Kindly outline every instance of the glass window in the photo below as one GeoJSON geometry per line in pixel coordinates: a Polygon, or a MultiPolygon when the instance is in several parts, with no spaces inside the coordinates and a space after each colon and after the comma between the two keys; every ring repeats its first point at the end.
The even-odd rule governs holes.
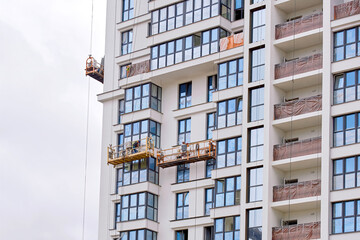
{"type": "Polygon", "coordinates": [[[265,1],[263,0],[251,0],[251,4],[259,3],[265,1]]]}
{"type": "Polygon", "coordinates": [[[263,168],[261,167],[257,167],[259,168],[255,168],[249,169],[249,177],[248,181],[249,187],[248,192],[249,190],[248,197],[248,202],[252,202],[261,201],[263,196],[263,168]]]}
{"type": "Polygon", "coordinates": [[[132,220],[143,219],[145,218],[150,220],[157,221],[158,203],[158,196],[151,193],[143,192],[141,193],[137,193],[129,195],[125,195],[121,196],[121,222],[132,220]]]}
{"type": "Polygon", "coordinates": [[[207,226],[209,227],[204,227],[204,240],[214,240],[214,226],[207,226]]]}
{"type": "Polygon", "coordinates": [[[218,90],[221,90],[233,87],[242,85],[243,83],[243,58],[239,58],[241,59],[232,60],[218,65],[218,77],[219,75],[218,84],[218,90]]]}
{"type": "Polygon", "coordinates": [[[235,20],[243,19],[244,17],[244,0],[235,0],[235,10],[234,8],[235,16],[235,20]]]}
{"type": "Polygon", "coordinates": [[[208,102],[212,102],[213,98],[213,93],[216,89],[216,78],[218,77],[214,76],[209,76],[208,79],[208,96],[207,100],[208,102]]]}
{"type": "Polygon", "coordinates": [[[121,122],[121,117],[125,112],[125,103],[124,99],[122,99],[118,101],[119,105],[118,110],[119,108],[118,113],[118,124],[122,123],[121,122]]]}
{"type": "Polygon", "coordinates": [[[334,104],[338,104],[351,101],[358,100],[360,99],[360,70],[354,70],[356,71],[352,71],[344,73],[340,75],[335,76],[334,83],[334,104]]]}
{"type": "Polygon", "coordinates": [[[186,108],[186,107],[190,107],[192,104],[192,84],[191,82],[187,82],[189,83],[180,84],[179,89],[179,109],[186,108]]]}
{"type": "Polygon", "coordinates": [[[215,187],[215,207],[222,207],[227,206],[240,205],[240,201],[241,181],[241,176],[236,176],[238,177],[232,177],[221,179],[216,180],[215,187]]]}
{"type": "Polygon", "coordinates": [[[176,209],[176,220],[189,218],[189,192],[184,192],[186,193],[179,193],[175,196],[177,196],[176,209]]]}
{"type": "Polygon", "coordinates": [[[115,193],[118,194],[118,190],[120,186],[121,187],[123,183],[123,168],[117,168],[116,171],[116,180],[115,189],[115,193]]]}
{"type": "Polygon", "coordinates": [[[255,82],[257,81],[264,80],[265,70],[265,48],[258,48],[260,49],[253,50],[251,53],[251,82],[255,82]]]}
{"type": "Polygon", "coordinates": [[[150,230],[145,229],[141,229],[139,230],[135,230],[124,232],[120,232],[120,236],[119,240],[156,240],[157,238],[157,233],[150,230]]]}
{"type": "Polygon", "coordinates": [[[136,141],[141,140],[140,145],[142,146],[146,144],[145,140],[147,137],[151,137],[154,142],[155,147],[158,148],[160,147],[160,124],[154,121],[150,120],[143,120],[141,121],[135,122],[127,124],[124,127],[124,144],[126,148],[128,144],[129,146],[133,145],[134,141],[136,141]]]}
{"type": "Polygon", "coordinates": [[[215,219],[215,240],[240,240],[240,216],[230,216],[232,217],[220,218],[215,219]]]}
{"type": "Polygon", "coordinates": [[[204,215],[208,216],[209,214],[210,216],[210,209],[214,207],[214,188],[207,188],[209,189],[205,189],[205,210],[204,215]]]}
{"type": "Polygon", "coordinates": [[[265,39],[265,33],[266,15],[265,8],[263,9],[257,10],[252,12],[252,42],[257,42],[265,39]]]}
{"type": "Polygon", "coordinates": [[[131,64],[127,64],[120,67],[120,79],[123,79],[128,77],[130,72],[131,66],[131,64]]]}
{"type": "Polygon", "coordinates": [[[212,139],[213,135],[212,131],[216,129],[216,113],[208,113],[207,116],[207,135],[206,139],[212,139]]]}
{"type": "Polygon", "coordinates": [[[241,156],[242,152],[242,137],[239,137],[235,138],[224,140],[217,141],[217,168],[230,167],[228,166],[240,165],[242,160],[241,156]]]}
{"type": "Polygon", "coordinates": [[[146,83],[148,84],[145,84],[126,89],[125,92],[125,113],[129,113],[135,111],[143,110],[144,109],[151,108],[155,110],[160,112],[161,110],[161,101],[162,89],[156,85],[151,83],[146,83]]]}
{"type": "MultiPolygon", "coordinates": [[[[220,28],[215,28],[213,29],[196,33],[190,36],[188,36],[155,46],[151,47],[151,70],[161,68],[185,61],[215,53],[219,51],[219,38],[225,37],[230,34],[224,30],[220,28]]],[[[191,17],[193,15],[188,15],[191,17]]]]}
{"type": "Polygon", "coordinates": [[[247,233],[247,239],[250,240],[261,240],[262,238],[262,209],[250,209],[252,210],[248,210],[248,214],[247,233]]]}
{"type": "Polygon", "coordinates": [[[260,87],[260,88],[251,89],[250,92],[250,122],[254,121],[263,120],[264,118],[264,87],[260,87]]]}
{"type": "Polygon", "coordinates": [[[122,21],[126,21],[133,18],[134,16],[134,0],[123,0],[122,2],[123,6],[122,11],[122,21]]]}
{"type": "Polygon", "coordinates": [[[121,218],[121,205],[120,203],[116,203],[115,206],[115,230],[116,228],[116,223],[120,222],[121,218]]]}
{"type": "Polygon", "coordinates": [[[333,161],[333,190],[337,190],[342,189],[358,187],[360,186],[360,156],[355,156],[357,157],[350,157],[342,159],[338,159],[333,161]]]}
{"type": "Polygon", "coordinates": [[[180,231],[176,231],[175,236],[176,234],[176,240],[188,240],[188,230],[178,230],[180,231]]]}
{"type": "Polygon", "coordinates": [[[250,129],[249,144],[249,162],[252,162],[259,161],[263,160],[263,155],[264,135],[264,128],[262,127],[260,128],[258,128],[250,129]]]}
{"type": "Polygon", "coordinates": [[[122,33],[121,51],[121,55],[125,55],[132,52],[133,35],[133,31],[131,30],[127,31],[122,33]]]}
{"type": "Polygon", "coordinates": [[[333,203],[332,206],[332,233],[334,234],[352,232],[359,232],[360,230],[360,200],[354,200],[350,201],[333,203]]]}
{"type": "Polygon", "coordinates": [[[189,180],[190,165],[188,162],[187,164],[183,164],[177,165],[177,183],[179,183],[188,182],[189,180]]]}
{"type": "Polygon", "coordinates": [[[207,178],[211,178],[211,172],[214,168],[215,169],[216,164],[216,160],[214,159],[209,159],[211,160],[207,160],[206,163],[206,170],[205,177],[207,178]]]}
{"type": "Polygon", "coordinates": [[[184,143],[190,143],[191,139],[191,118],[182,120],[179,121],[178,134],[178,144],[180,145],[184,143]]]}
{"type": "Polygon", "coordinates": [[[227,127],[229,127],[242,124],[242,109],[243,107],[242,102],[243,102],[241,98],[236,98],[238,99],[231,99],[223,101],[218,103],[217,112],[217,128],[219,129],[227,127]]]}
{"type": "Polygon", "coordinates": [[[352,58],[360,55],[360,40],[359,36],[360,32],[360,27],[356,27],[354,28],[348,29],[334,33],[334,58],[333,56],[334,61],[339,61],[345,59],[352,58]]]}
{"type": "Polygon", "coordinates": [[[335,148],[337,146],[347,145],[360,142],[360,126],[359,122],[360,118],[359,113],[354,113],[356,114],[351,114],[343,116],[335,117],[334,120],[334,139],[333,139],[335,148]]]}
{"type": "Polygon", "coordinates": [[[149,181],[155,184],[159,184],[159,170],[157,166],[156,165],[156,160],[153,158],[146,158],[142,159],[129,162],[123,164],[123,168],[118,169],[120,175],[118,175],[118,180],[117,182],[119,186],[135,184],[137,183],[149,181]]]}
{"type": "Polygon", "coordinates": [[[221,0],[220,10],[221,12],[221,16],[229,20],[231,19],[231,0],[221,0]]]}

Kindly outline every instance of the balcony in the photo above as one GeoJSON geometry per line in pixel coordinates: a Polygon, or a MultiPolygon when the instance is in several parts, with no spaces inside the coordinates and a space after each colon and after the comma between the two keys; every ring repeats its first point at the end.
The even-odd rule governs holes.
{"type": "Polygon", "coordinates": [[[220,52],[223,51],[237,47],[245,45],[244,44],[244,39],[243,32],[237,34],[235,34],[228,37],[222,38],[220,40],[220,52]]]}
{"type": "Polygon", "coordinates": [[[211,140],[206,141],[185,144],[172,148],[164,150],[159,150],[157,154],[157,165],[160,167],[165,168],[182,164],[188,163],[192,163],[200,161],[208,160],[216,158],[216,144],[211,140]]]}
{"type": "Polygon", "coordinates": [[[150,60],[148,60],[134,64],[131,64],[126,70],[126,77],[131,77],[140,74],[144,73],[148,73],[150,70],[150,60]]]}
{"type": "Polygon", "coordinates": [[[303,114],[319,111],[322,109],[322,95],[316,95],[318,96],[314,96],[297,100],[287,102],[275,105],[274,108],[274,116],[275,120],[303,114]]]}
{"type": "Polygon", "coordinates": [[[298,19],[294,20],[281,24],[276,25],[275,32],[275,39],[279,39],[290,36],[294,35],[308,31],[318,28],[321,28],[323,25],[323,15],[322,13],[318,13],[316,14],[315,14],[298,19]]]}
{"type": "Polygon", "coordinates": [[[314,55],[305,57],[290,61],[289,61],[275,65],[275,79],[278,79],[287,77],[312,71],[317,70],[322,68],[322,54],[316,54],[314,55]]]}
{"type": "Polygon", "coordinates": [[[315,138],[305,139],[305,140],[289,143],[277,145],[274,146],[273,153],[273,157],[274,161],[280,160],[282,159],[293,158],[301,156],[309,155],[319,153],[321,153],[321,137],[317,137],[315,138]]]}
{"type": "Polygon", "coordinates": [[[334,6],[334,20],[335,20],[358,14],[360,14],[360,1],[358,0],[354,0],[356,1],[352,1],[344,3],[334,6]]]}
{"type": "Polygon", "coordinates": [[[110,145],[108,148],[108,164],[116,165],[137,160],[138,160],[149,157],[154,157],[155,159],[156,155],[157,149],[155,149],[154,143],[151,137],[148,137],[143,139],[130,142],[126,142],[126,143],[122,145],[114,146],[110,145]]]}
{"type": "Polygon", "coordinates": [[[297,199],[302,198],[307,198],[311,197],[320,196],[321,192],[321,180],[319,179],[315,180],[283,185],[273,187],[273,202],[274,202],[297,199]]]}
{"type": "Polygon", "coordinates": [[[312,222],[314,223],[309,223],[293,225],[286,226],[280,227],[274,227],[272,230],[272,240],[303,240],[316,239],[320,239],[320,236],[321,222],[312,222]]]}

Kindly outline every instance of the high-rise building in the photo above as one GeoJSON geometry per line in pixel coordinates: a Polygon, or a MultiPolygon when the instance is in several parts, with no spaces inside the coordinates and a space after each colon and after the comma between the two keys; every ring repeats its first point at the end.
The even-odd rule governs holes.
{"type": "Polygon", "coordinates": [[[104,92],[98,95],[98,100],[103,103],[103,121],[99,233],[99,240],[180,240],[337,239],[360,239],[360,4],[359,0],[232,0],[107,0],[106,44],[104,78],[104,92]]]}

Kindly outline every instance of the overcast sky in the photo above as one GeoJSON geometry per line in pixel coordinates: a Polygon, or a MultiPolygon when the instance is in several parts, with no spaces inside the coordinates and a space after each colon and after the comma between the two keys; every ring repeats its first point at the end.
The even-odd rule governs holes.
{"type": "MultiPolygon", "coordinates": [[[[88,79],[84,75],[85,61],[89,53],[91,9],[91,0],[0,0],[0,124],[0,239],[63,240],[80,240],[82,231],[82,219],[85,149],[87,95],[88,79]]],[[[102,104],[98,103],[96,95],[102,91],[102,85],[91,78],[88,166],[88,179],[86,203],[86,219],[85,240],[97,240],[101,134],[102,104]]],[[[93,55],[100,59],[104,52],[106,0],[95,0],[93,55]]]]}

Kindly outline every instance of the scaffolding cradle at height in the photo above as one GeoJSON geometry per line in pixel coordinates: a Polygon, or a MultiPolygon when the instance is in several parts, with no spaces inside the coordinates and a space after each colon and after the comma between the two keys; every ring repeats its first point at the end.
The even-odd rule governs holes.
{"type": "Polygon", "coordinates": [[[164,150],[159,150],[157,153],[157,165],[160,167],[165,168],[187,163],[192,163],[200,161],[208,160],[216,158],[216,145],[214,141],[210,140],[205,140],[207,141],[203,141],[191,143],[186,143],[176,147],[164,150]]]}
{"type": "Polygon", "coordinates": [[[143,139],[132,141],[126,142],[122,145],[114,146],[110,145],[107,149],[108,155],[108,164],[116,165],[141,159],[151,157],[156,158],[156,154],[158,150],[155,148],[153,140],[151,137],[148,137],[143,139]]]}
{"type": "Polygon", "coordinates": [[[104,65],[99,63],[90,55],[89,56],[86,61],[86,76],[89,76],[102,83],[103,83],[104,75],[104,65]]]}

